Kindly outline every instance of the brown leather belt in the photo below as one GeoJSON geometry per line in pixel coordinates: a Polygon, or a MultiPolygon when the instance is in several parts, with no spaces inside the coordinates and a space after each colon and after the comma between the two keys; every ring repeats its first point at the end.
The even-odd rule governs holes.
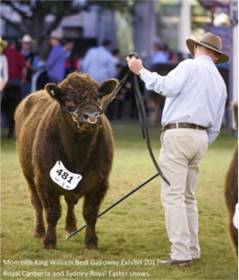
{"type": "Polygon", "coordinates": [[[168,130],[166,129],[182,128],[198,129],[199,130],[206,130],[207,128],[202,126],[190,123],[171,123],[173,124],[168,124],[163,127],[163,131],[168,130]]]}

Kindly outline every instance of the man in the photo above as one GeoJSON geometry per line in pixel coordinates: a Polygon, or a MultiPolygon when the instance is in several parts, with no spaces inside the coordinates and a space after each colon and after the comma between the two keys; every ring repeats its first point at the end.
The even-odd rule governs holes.
{"type": "Polygon", "coordinates": [[[161,136],[161,146],[159,162],[161,168],[164,174],[170,183],[170,186],[162,181],[161,198],[165,213],[166,226],[168,235],[171,245],[171,250],[169,258],[161,262],[162,264],[184,266],[192,265],[192,260],[200,258],[200,249],[198,237],[198,216],[197,201],[195,195],[196,183],[199,170],[199,163],[208,148],[208,144],[212,143],[219,133],[223,117],[226,97],[226,86],[214,63],[220,63],[228,60],[228,56],[221,51],[222,47],[221,38],[211,33],[206,33],[200,41],[189,39],[186,42],[190,52],[194,55],[194,59],[187,59],[182,62],[166,76],[162,76],[156,73],[152,73],[143,67],[141,60],[134,58],[127,58],[128,64],[131,71],[139,75],[149,89],[166,96],[166,100],[162,118],[163,132],[161,136]]]}
{"type": "Polygon", "coordinates": [[[36,53],[32,51],[32,45],[33,41],[31,36],[27,34],[25,35],[24,35],[21,41],[21,47],[22,45],[21,54],[25,57],[26,63],[26,80],[24,81],[23,88],[23,97],[24,97],[31,93],[31,89],[32,77],[35,72],[39,69],[40,60],[36,53]]]}
{"type": "Polygon", "coordinates": [[[50,38],[50,44],[52,48],[51,49],[46,62],[47,72],[49,80],[49,81],[54,83],[58,83],[64,79],[65,71],[65,55],[64,48],[61,44],[62,35],[60,31],[56,30],[51,33],[50,38]]]}
{"type": "Polygon", "coordinates": [[[98,82],[102,82],[108,79],[116,76],[116,61],[114,57],[109,50],[110,45],[111,47],[111,42],[107,39],[105,39],[102,45],[97,47],[91,48],[87,53],[84,59],[83,64],[83,71],[87,73],[92,77],[98,82]]]}

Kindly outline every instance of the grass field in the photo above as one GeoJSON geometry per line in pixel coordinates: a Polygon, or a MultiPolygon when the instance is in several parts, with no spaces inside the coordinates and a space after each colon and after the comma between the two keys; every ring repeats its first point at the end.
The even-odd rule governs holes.
{"type": "MultiPolygon", "coordinates": [[[[237,279],[237,262],[233,253],[227,226],[227,213],[224,201],[224,185],[225,175],[228,168],[236,141],[228,132],[223,132],[218,140],[210,148],[201,164],[201,168],[198,192],[200,219],[200,237],[202,253],[202,258],[189,268],[165,267],[160,266],[157,261],[167,256],[169,252],[169,245],[165,230],[162,206],[160,200],[160,181],[156,179],[117,207],[105,216],[98,220],[97,229],[99,240],[99,250],[87,251],[84,247],[84,232],[65,242],[64,222],[65,216],[65,204],[62,199],[63,212],[57,228],[58,238],[58,249],[50,251],[43,250],[41,241],[33,238],[32,234],[33,226],[33,213],[26,184],[22,175],[18,161],[14,141],[3,140],[2,147],[1,237],[2,269],[1,279],[158,279],[166,279],[170,280],[179,279],[185,280],[192,279],[224,279],[228,280],[237,279]]],[[[136,124],[114,124],[115,146],[114,164],[111,176],[111,187],[100,209],[104,209],[155,172],[136,124]]],[[[160,145],[159,141],[160,129],[153,129],[151,133],[155,154],[158,155],[160,145]]],[[[79,227],[84,223],[81,214],[81,202],[76,207],[79,227]]]]}

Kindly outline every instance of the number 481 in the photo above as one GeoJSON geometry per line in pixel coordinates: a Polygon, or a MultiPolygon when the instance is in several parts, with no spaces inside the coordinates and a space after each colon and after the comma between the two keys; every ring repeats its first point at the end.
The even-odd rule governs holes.
{"type": "Polygon", "coordinates": [[[71,182],[73,178],[71,175],[70,177],[68,172],[63,172],[63,170],[61,169],[57,170],[56,173],[60,176],[61,176],[62,179],[67,180],[68,183],[72,183],[71,182]],[[69,176],[69,180],[68,178],[69,176]]]}

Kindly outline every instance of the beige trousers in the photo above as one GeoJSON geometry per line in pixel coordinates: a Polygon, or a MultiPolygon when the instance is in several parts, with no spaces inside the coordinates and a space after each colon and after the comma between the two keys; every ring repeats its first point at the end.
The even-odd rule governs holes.
{"type": "Polygon", "coordinates": [[[188,260],[200,257],[200,249],[198,235],[198,214],[197,201],[195,196],[196,184],[199,171],[199,162],[206,151],[208,147],[208,136],[206,130],[189,129],[180,128],[176,129],[169,129],[162,133],[161,138],[161,146],[159,164],[162,171],[171,184],[171,187],[162,181],[161,198],[165,213],[165,217],[167,232],[171,245],[171,258],[175,260],[188,260]]]}

